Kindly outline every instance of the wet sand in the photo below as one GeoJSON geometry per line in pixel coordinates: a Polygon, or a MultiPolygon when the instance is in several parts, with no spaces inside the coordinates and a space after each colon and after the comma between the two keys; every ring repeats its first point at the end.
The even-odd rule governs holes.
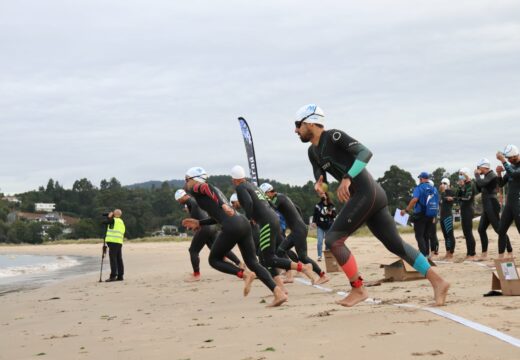
{"type": "MultiPolygon", "coordinates": [[[[429,307],[432,303],[432,292],[426,280],[388,283],[369,288],[370,296],[383,301],[376,305],[366,303],[348,309],[333,304],[340,296],[298,283],[289,284],[289,301],[279,308],[271,309],[264,307],[271,298],[267,289],[256,280],[247,299],[242,296],[242,280],[212,270],[207,263],[207,248],[201,254],[202,282],[186,283],[182,280],[191,270],[188,254],[189,243],[126,243],[123,248],[126,272],[124,282],[98,283],[98,272],[73,277],[29,291],[10,293],[0,297],[0,359],[216,359],[337,359],[341,358],[374,359],[520,359],[520,348],[423,310],[398,308],[392,304],[403,303],[429,307]]],[[[483,297],[491,288],[491,269],[472,263],[438,264],[437,271],[453,284],[444,310],[495,329],[520,340],[520,296],[483,297]]],[[[374,237],[355,237],[348,240],[366,280],[382,279],[383,271],[378,263],[394,258],[374,237]]],[[[2,247],[2,253],[49,254],[100,256],[100,245],[48,245],[34,246],[2,247]]],[[[333,273],[331,281],[323,286],[336,291],[345,291],[349,289],[343,274],[333,273]]],[[[462,260],[464,251],[463,239],[457,239],[456,261],[462,260]]],[[[509,233],[515,249],[520,250],[520,237],[512,228],[509,233]]],[[[496,255],[496,236],[490,232],[490,256],[496,255]]],[[[315,244],[309,244],[309,253],[315,258],[315,244]]],[[[414,244],[413,235],[405,235],[406,240],[414,244]]]]}

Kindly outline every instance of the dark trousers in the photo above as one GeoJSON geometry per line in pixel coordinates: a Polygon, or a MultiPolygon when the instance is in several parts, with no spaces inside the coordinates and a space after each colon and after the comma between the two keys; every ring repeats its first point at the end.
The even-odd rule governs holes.
{"type": "Polygon", "coordinates": [[[437,235],[437,219],[433,219],[434,221],[430,227],[429,239],[430,241],[430,248],[432,252],[436,255],[438,254],[439,246],[439,241],[437,235]]]}
{"type": "Polygon", "coordinates": [[[476,246],[476,242],[472,231],[473,227],[473,222],[474,210],[472,206],[461,204],[461,221],[463,233],[466,241],[467,256],[475,256],[476,254],[475,250],[476,246]]]}
{"type": "Polygon", "coordinates": [[[430,238],[432,230],[433,225],[433,218],[429,218],[421,214],[415,214],[413,222],[414,226],[415,237],[420,251],[424,256],[428,257],[430,252],[430,238]]]}
{"type": "Polygon", "coordinates": [[[122,244],[110,242],[106,242],[109,249],[109,255],[111,271],[110,278],[118,278],[122,279],[124,274],[124,266],[122,256],[122,244]]]}

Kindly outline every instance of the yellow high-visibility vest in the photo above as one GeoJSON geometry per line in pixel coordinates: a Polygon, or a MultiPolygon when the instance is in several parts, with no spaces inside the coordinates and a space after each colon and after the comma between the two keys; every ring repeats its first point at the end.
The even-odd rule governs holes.
{"type": "Polygon", "coordinates": [[[113,228],[108,227],[105,239],[106,242],[109,242],[123,244],[123,242],[125,231],[125,225],[121,218],[114,218],[114,224],[113,228]]]}

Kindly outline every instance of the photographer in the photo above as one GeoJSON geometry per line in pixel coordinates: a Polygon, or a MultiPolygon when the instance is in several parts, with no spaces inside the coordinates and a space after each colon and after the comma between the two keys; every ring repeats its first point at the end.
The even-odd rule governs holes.
{"type": "Polygon", "coordinates": [[[322,253],[323,241],[327,232],[330,228],[336,216],[336,210],[334,205],[331,201],[329,196],[327,192],[318,193],[321,199],[320,202],[315,205],[312,222],[312,227],[316,226],[317,230],[317,250],[318,256],[317,260],[320,261],[322,260],[322,253]]]}
{"type": "Polygon", "coordinates": [[[107,217],[102,223],[107,225],[105,240],[109,249],[109,253],[111,272],[110,277],[106,280],[107,282],[118,281],[123,281],[124,269],[122,254],[122,248],[125,231],[125,224],[121,218],[122,212],[120,209],[115,209],[114,211],[107,214],[102,214],[107,217]]]}

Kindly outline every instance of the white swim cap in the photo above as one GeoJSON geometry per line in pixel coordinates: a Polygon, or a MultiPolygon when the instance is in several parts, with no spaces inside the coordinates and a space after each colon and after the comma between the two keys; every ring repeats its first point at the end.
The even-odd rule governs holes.
{"type": "Polygon", "coordinates": [[[510,144],[506,146],[503,151],[504,156],[508,158],[511,157],[519,155],[519,151],[517,147],[514,145],[510,144]]]}
{"type": "Polygon", "coordinates": [[[490,162],[487,158],[483,158],[478,161],[477,166],[478,167],[490,168],[490,162]]]}
{"type": "Polygon", "coordinates": [[[243,179],[246,177],[245,174],[244,168],[239,165],[235,165],[231,170],[231,177],[234,179],[243,179]]]}
{"type": "Polygon", "coordinates": [[[175,200],[177,201],[187,194],[184,189],[178,189],[175,193],[175,200]]]}
{"type": "Polygon", "coordinates": [[[233,193],[230,198],[230,202],[238,202],[238,197],[236,193],[233,193]]]}
{"type": "Polygon", "coordinates": [[[324,113],[322,109],[315,104],[307,104],[299,109],[296,114],[296,121],[317,124],[324,125],[324,113]]]}
{"type": "Polygon", "coordinates": [[[273,186],[271,184],[267,183],[263,183],[258,187],[265,193],[266,193],[274,190],[273,186]]]}
{"type": "Polygon", "coordinates": [[[188,179],[192,179],[196,181],[201,183],[205,183],[207,180],[208,176],[205,170],[201,167],[193,167],[189,169],[188,169],[186,173],[186,178],[188,179]]]}

